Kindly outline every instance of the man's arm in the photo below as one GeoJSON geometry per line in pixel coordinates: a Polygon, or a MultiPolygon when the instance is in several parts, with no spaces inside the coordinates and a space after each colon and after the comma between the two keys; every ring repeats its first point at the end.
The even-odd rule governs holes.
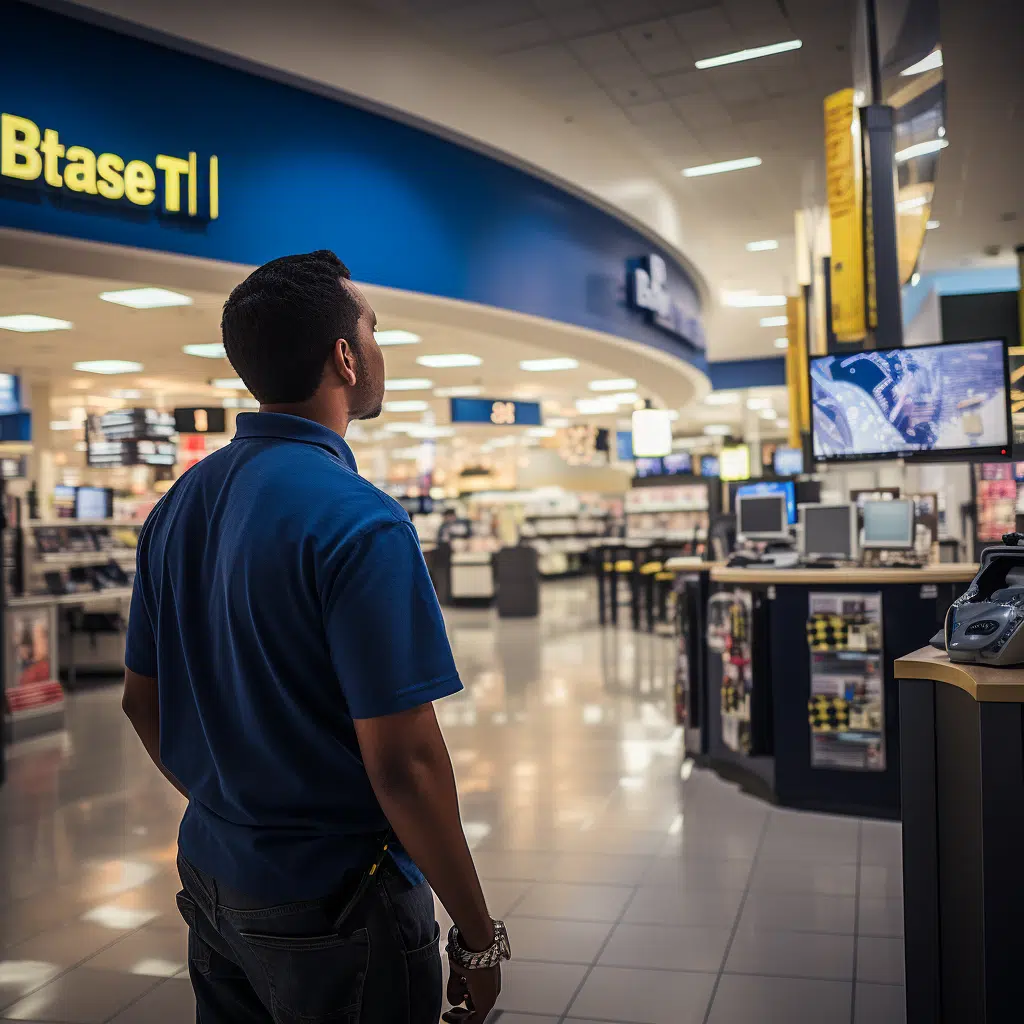
{"type": "Polygon", "coordinates": [[[188,799],[188,794],[182,785],[161,763],[159,750],[159,727],[160,721],[157,682],[155,678],[140,675],[126,668],[122,708],[142,742],[155,765],[182,796],[188,799]]]}

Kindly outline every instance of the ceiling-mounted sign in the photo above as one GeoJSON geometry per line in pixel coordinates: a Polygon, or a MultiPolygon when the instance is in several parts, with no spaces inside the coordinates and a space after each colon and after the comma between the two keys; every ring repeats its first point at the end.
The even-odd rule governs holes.
{"type": "Polygon", "coordinates": [[[224,433],[226,429],[226,415],[223,407],[191,407],[187,408],[176,408],[173,413],[175,428],[179,434],[205,434],[210,433],[217,434],[224,433]]]}
{"type": "Polygon", "coordinates": [[[542,426],[541,405],[537,402],[527,402],[504,399],[476,398],[457,398],[450,398],[450,418],[452,423],[464,423],[487,424],[499,426],[542,426]]]}
{"type": "Polygon", "coordinates": [[[177,445],[170,441],[138,440],[91,440],[87,441],[87,465],[98,467],[109,467],[147,465],[152,466],[173,466],[177,458],[177,445]]]}
{"type": "Polygon", "coordinates": [[[26,117],[4,112],[0,117],[0,175],[9,181],[29,183],[53,190],[64,190],[86,197],[95,197],[99,203],[125,203],[137,207],[154,207],[164,214],[180,216],[184,219],[215,220],[219,215],[219,161],[215,154],[201,160],[196,152],[188,152],[185,156],[159,153],[148,159],[128,159],[114,152],[104,152],[78,144],[66,145],[56,129],[43,127],[26,117]]]}
{"type": "Polygon", "coordinates": [[[698,311],[680,296],[673,294],[669,279],[667,264],[661,256],[651,254],[627,264],[627,283],[626,294],[628,306],[636,311],[643,312],[651,323],[663,330],[700,348],[706,347],[698,311]]]}
{"type": "Polygon", "coordinates": [[[10,414],[21,411],[20,378],[14,374],[2,373],[0,377],[0,414],[10,414]]]}
{"type": "Polygon", "coordinates": [[[87,432],[90,439],[102,439],[110,441],[123,439],[140,440],[156,440],[170,438],[175,432],[175,417],[171,414],[152,409],[137,408],[116,410],[97,416],[91,416],[87,421],[87,432]]]}

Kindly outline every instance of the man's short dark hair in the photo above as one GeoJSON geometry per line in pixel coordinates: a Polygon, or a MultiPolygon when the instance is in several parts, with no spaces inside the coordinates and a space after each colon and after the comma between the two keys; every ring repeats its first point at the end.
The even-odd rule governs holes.
{"type": "Polygon", "coordinates": [[[331,250],[320,250],[309,253],[280,257],[261,266],[235,287],[225,304],[222,319],[222,336],[228,360],[252,394],[263,404],[302,402],[312,396],[320,385],[324,370],[337,339],[343,338],[356,345],[356,325],[361,312],[357,299],[340,281],[350,279],[350,272],[331,250]]]}

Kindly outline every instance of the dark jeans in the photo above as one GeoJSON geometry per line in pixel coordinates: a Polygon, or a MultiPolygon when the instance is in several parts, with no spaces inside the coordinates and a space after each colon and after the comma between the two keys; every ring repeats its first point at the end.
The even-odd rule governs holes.
{"type": "Polygon", "coordinates": [[[342,922],[337,920],[360,879],[353,877],[335,894],[321,899],[268,907],[225,888],[179,855],[178,866],[183,888],[177,897],[178,908],[189,927],[188,960],[200,1024],[415,1024],[437,1024],[442,1002],[442,972],[432,894],[427,884],[411,885],[387,857],[363,898],[342,922]]]}

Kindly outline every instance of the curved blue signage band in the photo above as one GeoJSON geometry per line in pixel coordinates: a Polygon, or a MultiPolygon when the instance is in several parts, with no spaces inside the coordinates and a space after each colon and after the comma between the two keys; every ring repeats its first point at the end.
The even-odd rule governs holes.
{"type": "Polygon", "coordinates": [[[640,233],[594,205],[518,169],[427,132],[322,96],[13,0],[0,0],[0,110],[5,116],[0,134],[0,226],[253,265],[289,252],[334,248],[360,281],[532,314],[625,337],[705,366],[697,289],[678,262],[640,233]],[[637,294],[632,284],[637,266],[656,269],[637,294]]]}

